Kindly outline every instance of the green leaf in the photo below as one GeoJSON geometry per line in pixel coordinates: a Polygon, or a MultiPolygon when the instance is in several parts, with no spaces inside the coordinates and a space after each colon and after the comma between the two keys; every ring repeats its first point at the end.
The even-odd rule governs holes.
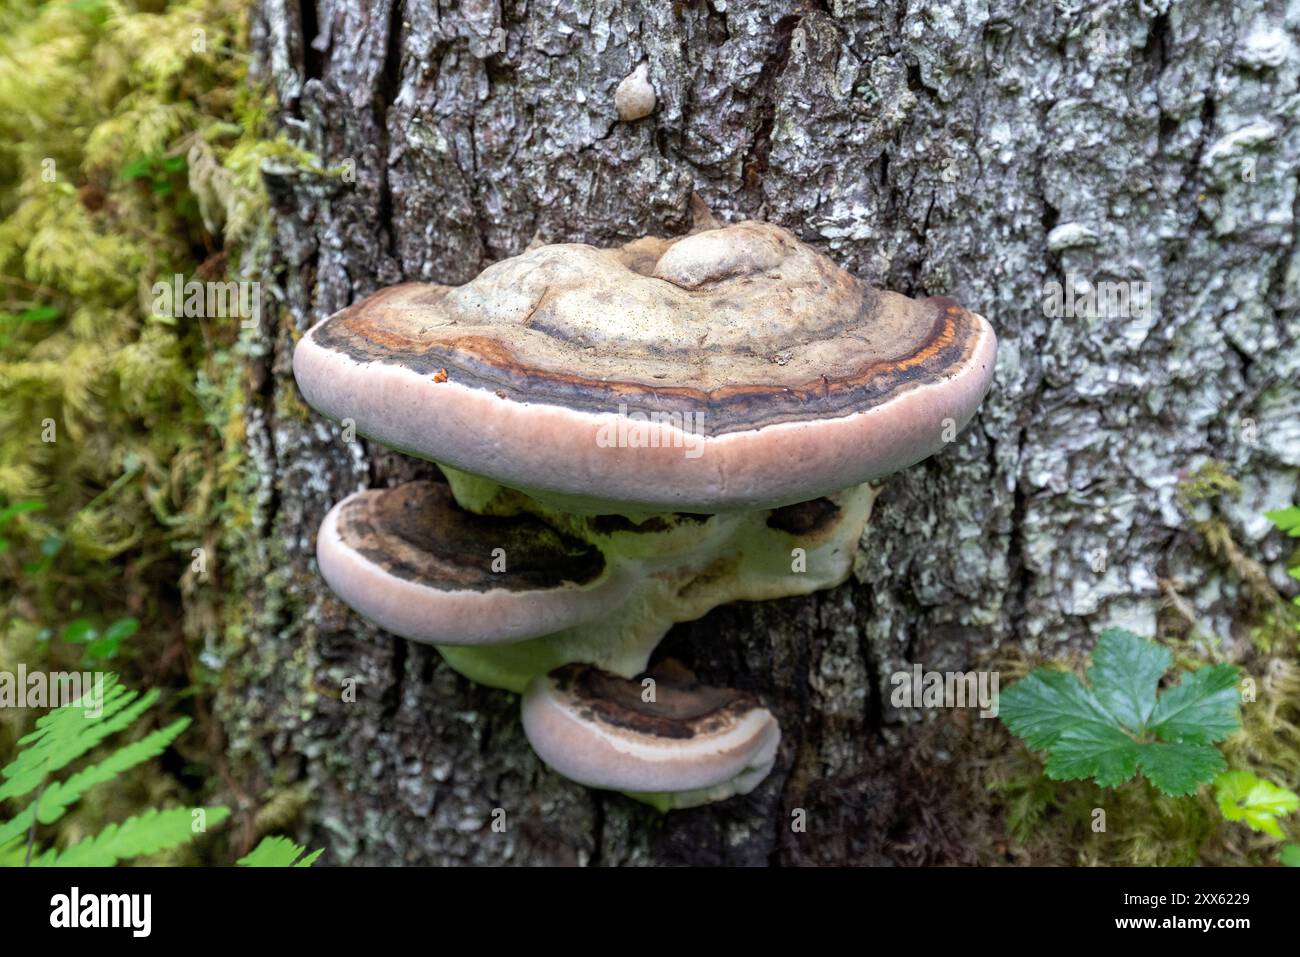
{"type": "Polygon", "coordinates": [[[1286,533],[1291,537],[1300,537],[1300,506],[1292,506],[1279,510],[1266,512],[1265,516],[1280,530],[1286,533]]]}
{"type": "Polygon", "coordinates": [[[123,618],[114,622],[106,628],[102,634],[88,641],[83,658],[83,665],[89,667],[115,657],[121,642],[136,632],[139,626],[138,620],[131,618],[123,618]]]}
{"type": "Polygon", "coordinates": [[[1000,695],[1000,716],[1015,734],[1023,738],[1033,750],[1050,749],[1066,731],[1077,731],[1089,738],[1100,739],[1107,728],[1118,730],[1119,726],[1090,691],[1073,674],[1049,669],[1036,669],[1029,676],[1013,685],[1000,695]]]}
{"type": "Polygon", "coordinates": [[[1200,668],[1184,676],[1180,683],[1162,694],[1151,717],[1150,728],[1162,741],[1204,744],[1221,741],[1239,728],[1240,693],[1237,688],[1238,669],[1227,664],[1200,668]]]}
{"type": "Polygon", "coordinates": [[[122,178],[128,180],[132,179],[151,178],[152,176],[153,161],[151,157],[141,157],[129,163],[122,169],[120,174],[122,178]]]}
{"type": "Polygon", "coordinates": [[[107,627],[104,632],[104,637],[115,642],[119,642],[135,634],[139,628],[139,620],[133,617],[125,617],[116,620],[107,627]]]}
{"type": "Polygon", "coordinates": [[[57,822],[71,805],[92,787],[111,780],[121,773],[162,753],[190,723],[190,718],[181,718],[138,741],[116,750],[105,759],[72,775],[65,781],[52,783],[40,795],[12,820],[0,823],[0,845],[26,832],[34,815],[41,825],[57,822]]]}
{"type": "Polygon", "coordinates": [[[86,645],[81,661],[82,667],[89,668],[108,661],[116,657],[118,643],[104,638],[100,638],[86,645]]]}
{"type": "Polygon", "coordinates": [[[1246,771],[1232,771],[1220,775],[1215,779],[1216,799],[1225,820],[1245,822],[1252,830],[1267,833],[1280,839],[1285,836],[1276,820],[1300,808],[1300,796],[1246,771]]]}
{"type": "Polygon", "coordinates": [[[1123,726],[1132,729],[1144,727],[1156,703],[1156,690],[1160,680],[1172,665],[1172,654],[1164,647],[1144,640],[1131,632],[1110,628],[1101,635],[1088,672],[1088,680],[1103,706],[1123,726]]]}
{"type": "MultiPolygon", "coordinates": [[[[193,811],[188,808],[176,808],[163,811],[152,809],[122,822],[107,825],[99,834],[82,840],[61,852],[49,850],[32,862],[38,866],[95,867],[111,866],[122,860],[144,856],[188,842],[195,836],[193,811]]],[[[229,809],[222,807],[205,807],[205,829],[220,823],[229,816],[229,809]]]]}
{"type": "Polygon", "coordinates": [[[85,643],[97,637],[98,632],[91,620],[87,618],[80,618],[69,623],[64,627],[62,638],[66,643],[85,643]]]}
{"type": "Polygon", "coordinates": [[[22,747],[14,760],[0,771],[0,777],[6,779],[0,785],[0,800],[19,797],[38,788],[46,779],[92,749],[106,737],[131,725],[157,700],[158,692],[154,690],[141,695],[122,687],[113,673],[105,676],[101,702],[87,701],[87,705],[98,703],[99,709],[83,708],[80,702],[53,710],[37,720],[36,729],[18,742],[22,747]]]}
{"type": "Polygon", "coordinates": [[[21,867],[26,863],[27,855],[27,849],[26,842],[19,840],[0,845],[0,868],[21,867]]]}
{"type": "Polygon", "coordinates": [[[21,500],[0,509],[0,528],[6,524],[16,516],[31,512],[43,510],[47,507],[45,503],[39,500],[21,500]]]}
{"type": "Polygon", "coordinates": [[[1051,747],[1045,770],[1048,776],[1055,780],[1077,780],[1091,777],[1102,787],[1115,787],[1131,779],[1137,770],[1139,762],[1139,745],[1120,729],[1097,724],[1088,724],[1064,731],[1051,747]]]}
{"type": "Polygon", "coordinates": [[[60,316],[60,312],[57,308],[49,306],[38,306],[29,308],[18,314],[15,318],[21,322],[47,322],[55,320],[60,316]]]}
{"type": "Polygon", "coordinates": [[[323,854],[323,849],[319,849],[301,858],[307,849],[282,836],[267,836],[247,855],[237,861],[237,865],[251,867],[309,867],[323,854]]]}
{"type": "Polygon", "coordinates": [[[1296,844],[1288,844],[1283,846],[1280,856],[1280,860],[1283,866],[1294,867],[1300,867],[1300,845],[1296,844]]]}
{"type": "Polygon", "coordinates": [[[1226,737],[1239,727],[1237,669],[1226,665],[1207,667],[1185,674],[1178,685],[1157,696],[1158,683],[1173,662],[1169,650],[1126,631],[1109,630],[1102,634],[1087,673],[1087,686],[1073,673],[1039,667],[1000,695],[1000,716],[1009,729],[1032,749],[1049,752],[1044,771],[1053,780],[1078,780],[1090,778],[1103,787],[1118,787],[1139,772],[1164,793],[1175,796],[1190,794],[1226,767],[1221,754],[1211,744],[1226,737]]]}
{"type": "MultiPolygon", "coordinates": [[[[60,781],[50,779],[109,735],[133,725],[158,698],[156,690],[142,694],[123,688],[115,674],[96,675],[95,684],[75,702],[54,709],[37,720],[35,730],[19,740],[18,754],[0,773],[0,801],[38,792],[15,818],[0,822],[0,863],[25,863],[30,852],[24,838],[34,824],[50,825],[62,818],[69,808],[95,786],[116,780],[125,771],[162,753],[191,723],[184,716],[132,743],[118,747],[97,763],[91,764],[60,781]]],[[[152,810],[107,828],[61,852],[51,848],[34,856],[31,862],[39,866],[108,866],[125,859],[145,855],[191,840],[195,832],[224,821],[230,811],[216,806],[198,812],[185,808],[163,811],[152,810]]],[[[119,640],[138,626],[134,619],[122,619],[111,626],[119,640]]]]}
{"type": "Polygon", "coordinates": [[[1191,794],[1225,768],[1226,763],[1221,753],[1211,745],[1182,743],[1146,743],[1141,746],[1139,768],[1149,781],[1166,794],[1173,796],[1183,796],[1191,794]]]}

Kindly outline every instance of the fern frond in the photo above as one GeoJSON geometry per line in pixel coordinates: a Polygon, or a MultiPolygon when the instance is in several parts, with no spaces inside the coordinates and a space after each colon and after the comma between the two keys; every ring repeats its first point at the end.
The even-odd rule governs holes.
{"type": "Polygon", "coordinates": [[[32,863],[37,866],[85,867],[114,865],[119,861],[155,853],[190,841],[196,833],[192,824],[194,810],[203,810],[205,817],[205,827],[221,823],[229,814],[229,810],[221,806],[200,809],[176,808],[163,811],[153,809],[119,823],[108,824],[99,834],[80,841],[61,852],[52,849],[43,853],[32,863]]]}
{"type": "Polygon", "coordinates": [[[237,861],[237,865],[251,867],[309,867],[323,854],[323,848],[302,856],[306,852],[306,848],[282,836],[267,836],[247,855],[237,861]]]}
{"type": "Polygon", "coordinates": [[[26,848],[24,842],[16,840],[5,844],[0,844],[0,868],[23,866],[26,860],[26,848]]]}
{"type": "Polygon", "coordinates": [[[115,674],[105,676],[101,711],[95,718],[81,707],[82,698],[72,706],[58,708],[37,720],[37,729],[20,740],[19,745],[26,745],[12,762],[0,771],[0,775],[6,779],[0,786],[0,800],[19,797],[36,789],[48,775],[58,771],[89,751],[106,737],[132,724],[158,699],[157,690],[143,694],[125,689],[118,681],[115,674]]]}
{"type": "Polygon", "coordinates": [[[0,846],[26,832],[31,825],[34,816],[42,824],[51,824],[61,818],[68,808],[93,786],[109,781],[121,773],[162,753],[170,744],[190,723],[190,718],[180,718],[169,725],[112,753],[109,757],[71,776],[65,781],[53,783],[12,820],[0,823],[0,846]]]}

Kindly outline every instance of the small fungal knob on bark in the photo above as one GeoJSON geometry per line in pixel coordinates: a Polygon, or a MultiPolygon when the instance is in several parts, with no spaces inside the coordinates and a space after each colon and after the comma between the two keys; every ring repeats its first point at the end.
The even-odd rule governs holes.
{"type": "Polygon", "coordinates": [[[632,122],[648,116],[654,111],[656,104],[656,96],[654,87],[649,81],[647,64],[642,63],[628,76],[621,81],[615,92],[615,105],[621,120],[625,122],[632,122]]]}

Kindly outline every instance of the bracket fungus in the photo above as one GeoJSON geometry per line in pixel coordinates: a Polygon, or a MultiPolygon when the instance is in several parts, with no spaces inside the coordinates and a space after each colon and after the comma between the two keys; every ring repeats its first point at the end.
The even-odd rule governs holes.
{"type": "Polygon", "coordinates": [[[701,686],[679,665],[663,670],[648,701],[637,682],[670,625],[699,617],[720,603],[806,594],[846,579],[875,497],[874,481],[936,453],[973,416],[990,383],[997,340],[987,321],[947,298],[914,299],[870,288],[779,226],[745,221],[669,239],[646,237],[611,250],[578,244],[543,245],[489,267],[463,287],[411,283],[384,289],[314,326],[297,345],[292,366],[303,396],[317,411],[386,446],[436,463],[447,479],[355,493],[329,511],[318,534],[319,569],[332,590],[368,620],[402,637],[435,644],[451,666],[474,681],[522,693],[526,734],[546,764],[581,783],[624,791],[662,808],[686,806],[750,791],[774,763],[779,733],[774,717],[749,694],[701,686]]]}
{"type": "Polygon", "coordinates": [[[694,675],[675,661],[665,659],[647,673],[645,683],[624,680],[588,665],[571,664],[533,678],[523,696],[522,721],[530,743],[544,762],[568,778],[591,787],[619,790],[666,809],[694,806],[748,792],[767,775],[775,761],[781,735],[776,720],[753,696],[738,690],[708,687],[697,682],[694,675]],[[645,688],[654,688],[654,701],[646,701],[645,688]]]}

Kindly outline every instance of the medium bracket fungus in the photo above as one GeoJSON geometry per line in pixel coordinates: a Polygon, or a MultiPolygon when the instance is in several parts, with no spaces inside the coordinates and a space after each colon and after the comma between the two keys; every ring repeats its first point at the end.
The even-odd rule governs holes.
{"type": "Polygon", "coordinates": [[[775,720],[751,695],[700,686],[681,666],[661,667],[658,697],[638,697],[651,654],[669,628],[725,602],[804,594],[835,585],[848,576],[880,479],[936,452],[971,419],[990,384],[997,341],[987,321],[947,298],[914,299],[870,288],[779,226],[756,222],[714,227],[676,239],[646,237],[611,250],[578,244],[542,245],[491,266],[462,287],[410,283],[384,289],[319,323],[297,344],[293,365],[299,388],[312,407],[383,445],[437,463],[447,480],[358,492],[333,507],[321,525],[317,548],[322,577],[343,600],[372,622],[405,638],[435,644],[451,666],[474,681],[523,693],[525,730],[543,761],[576,781],[626,792],[666,809],[749,792],[773,765],[779,734],[775,720]]]}

